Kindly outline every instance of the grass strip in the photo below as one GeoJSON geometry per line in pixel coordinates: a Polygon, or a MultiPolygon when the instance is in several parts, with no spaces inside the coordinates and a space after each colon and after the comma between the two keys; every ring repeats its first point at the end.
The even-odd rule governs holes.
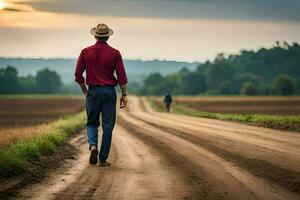
{"type": "MultiPolygon", "coordinates": [[[[242,114],[226,113],[222,113],[206,112],[193,109],[181,103],[176,103],[172,105],[172,112],[174,113],[187,115],[197,117],[201,117],[215,119],[226,120],[242,122],[251,123],[269,124],[272,128],[272,124],[276,124],[278,126],[283,126],[288,124],[299,125],[300,123],[300,115],[278,115],[256,114],[242,114]]],[[[147,99],[150,103],[151,107],[155,110],[159,112],[164,112],[165,109],[150,98],[147,99]]]]}
{"type": "Polygon", "coordinates": [[[43,155],[49,155],[55,152],[56,148],[64,143],[67,138],[72,134],[77,132],[84,127],[85,123],[85,115],[84,111],[74,115],[65,116],[58,120],[48,124],[49,128],[47,128],[44,132],[31,137],[19,140],[1,149],[0,150],[0,177],[4,178],[12,176],[20,173],[24,171],[26,167],[30,160],[38,160],[43,155]]]}

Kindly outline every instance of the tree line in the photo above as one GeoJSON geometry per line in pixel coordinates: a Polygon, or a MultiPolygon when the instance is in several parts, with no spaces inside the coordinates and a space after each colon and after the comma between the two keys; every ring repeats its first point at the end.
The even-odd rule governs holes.
{"type": "Polygon", "coordinates": [[[54,71],[52,71],[47,68],[41,70],[37,72],[35,76],[30,75],[23,77],[18,76],[18,72],[15,68],[11,66],[7,66],[6,68],[0,70],[0,94],[14,94],[18,93],[22,94],[22,93],[26,94],[33,93],[42,93],[46,94],[57,93],[61,92],[62,87],[62,83],[59,75],[54,71]]]}
{"type": "Polygon", "coordinates": [[[199,65],[195,71],[191,71],[186,68],[182,68],[179,72],[169,75],[163,76],[159,73],[153,73],[146,77],[143,83],[143,87],[137,93],[144,95],[162,95],[169,91],[174,94],[183,95],[292,95],[299,94],[300,84],[300,47],[298,43],[289,44],[286,42],[280,43],[276,41],[276,45],[270,49],[262,48],[257,51],[251,51],[243,50],[237,55],[224,56],[224,54],[220,54],[212,61],[208,61],[203,64],[199,65]]]}

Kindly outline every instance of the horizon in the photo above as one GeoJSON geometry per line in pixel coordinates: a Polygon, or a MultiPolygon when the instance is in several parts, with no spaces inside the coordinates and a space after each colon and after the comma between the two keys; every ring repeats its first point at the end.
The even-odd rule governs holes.
{"type": "MultiPolygon", "coordinates": [[[[264,48],[266,49],[270,49],[276,46],[276,42],[279,42],[281,46],[285,41],[274,41],[273,45],[266,47],[263,46],[255,49],[249,49],[241,48],[238,52],[229,54],[226,54],[222,52],[218,53],[212,59],[202,60],[204,61],[197,60],[193,61],[183,60],[178,60],[172,59],[174,60],[163,59],[159,59],[155,58],[151,59],[131,58],[124,58],[125,60],[130,61],[139,61],[146,62],[150,61],[171,62],[179,62],[192,63],[190,64],[196,63],[200,63],[198,64],[204,63],[208,61],[213,61],[218,55],[219,54],[223,54],[225,58],[228,58],[230,56],[236,56],[240,55],[242,51],[251,51],[256,52],[264,48]]],[[[65,60],[72,59],[78,59],[75,57],[32,57],[12,56],[6,56],[0,55],[0,58],[9,59],[43,59],[48,60],[63,59],[61,60],[67,59],[65,60]]],[[[300,43],[294,41],[292,41],[291,42],[287,44],[291,45],[295,43],[298,44],[300,43]]]]}
{"type": "Polygon", "coordinates": [[[174,1],[168,0],[161,1],[157,0],[152,1],[120,0],[107,1],[103,0],[86,2],[85,0],[59,0],[55,1],[45,0],[0,0],[0,55],[7,57],[77,58],[81,49],[94,43],[94,38],[90,35],[89,30],[101,22],[105,23],[115,31],[109,42],[113,46],[120,50],[125,59],[134,60],[173,60],[187,62],[201,62],[214,59],[219,53],[236,54],[242,49],[249,49],[254,50],[264,47],[269,48],[277,41],[300,42],[300,13],[296,11],[300,10],[300,3],[296,0],[291,0],[283,2],[279,0],[256,0],[249,2],[243,2],[232,0],[224,2],[217,0],[210,1],[178,0],[174,1]]]}
{"type": "MultiPolygon", "coordinates": [[[[29,59],[38,60],[38,59],[45,60],[74,60],[78,59],[75,57],[71,58],[73,57],[11,57],[1,56],[0,54],[0,58],[7,59],[29,59]]],[[[172,60],[156,59],[157,58],[151,59],[138,59],[140,58],[134,59],[130,59],[124,58],[124,60],[129,61],[136,61],[149,62],[153,61],[168,62],[176,62],[191,63],[202,63],[199,61],[193,61],[195,62],[176,60],[172,60]]]]}

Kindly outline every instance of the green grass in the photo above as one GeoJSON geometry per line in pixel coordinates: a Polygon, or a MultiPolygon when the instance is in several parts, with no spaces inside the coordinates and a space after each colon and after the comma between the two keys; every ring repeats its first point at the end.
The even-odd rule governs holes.
{"type": "Polygon", "coordinates": [[[228,120],[244,122],[262,122],[266,123],[269,122],[286,124],[287,123],[300,123],[300,115],[276,115],[256,114],[242,114],[222,113],[218,113],[199,111],[193,110],[189,108],[182,104],[176,104],[173,108],[172,106],[172,111],[173,111],[179,114],[183,114],[198,117],[202,117],[215,119],[228,120]]]}
{"type": "MultiPolygon", "coordinates": [[[[226,120],[242,122],[251,123],[269,124],[271,128],[273,124],[277,124],[275,125],[280,126],[290,124],[300,124],[300,115],[278,115],[256,114],[241,114],[225,113],[221,113],[207,112],[195,110],[186,106],[186,105],[179,103],[177,103],[172,105],[172,112],[174,113],[192,116],[197,117],[201,117],[215,119],[226,120]]],[[[164,109],[151,100],[151,98],[148,98],[148,100],[153,109],[160,112],[164,112],[164,109]]]]}
{"type": "Polygon", "coordinates": [[[84,111],[79,113],[71,116],[67,116],[49,124],[49,129],[42,133],[32,137],[20,140],[5,147],[0,150],[0,177],[9,177],[20,173],[24,171],[30,160],[38,160],[43,155],[49,155],[55,152],[56,148],[64,143],[68,137],[72,134],[77,132],[84,127],[85,121],[85,115],[84,111]]]}

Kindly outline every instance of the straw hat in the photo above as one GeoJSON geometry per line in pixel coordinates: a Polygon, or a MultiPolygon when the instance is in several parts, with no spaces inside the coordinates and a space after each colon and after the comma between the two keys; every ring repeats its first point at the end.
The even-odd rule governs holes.
{"type": "Polygon", "coordinates": [[[98,24],[97,27],[93,27],[90,31],[91,34],[98,37],[107,37],[113,35],[113,33],[114,33],[112,29],[110,29],[107,25],[103,24],[98,24]]]}

